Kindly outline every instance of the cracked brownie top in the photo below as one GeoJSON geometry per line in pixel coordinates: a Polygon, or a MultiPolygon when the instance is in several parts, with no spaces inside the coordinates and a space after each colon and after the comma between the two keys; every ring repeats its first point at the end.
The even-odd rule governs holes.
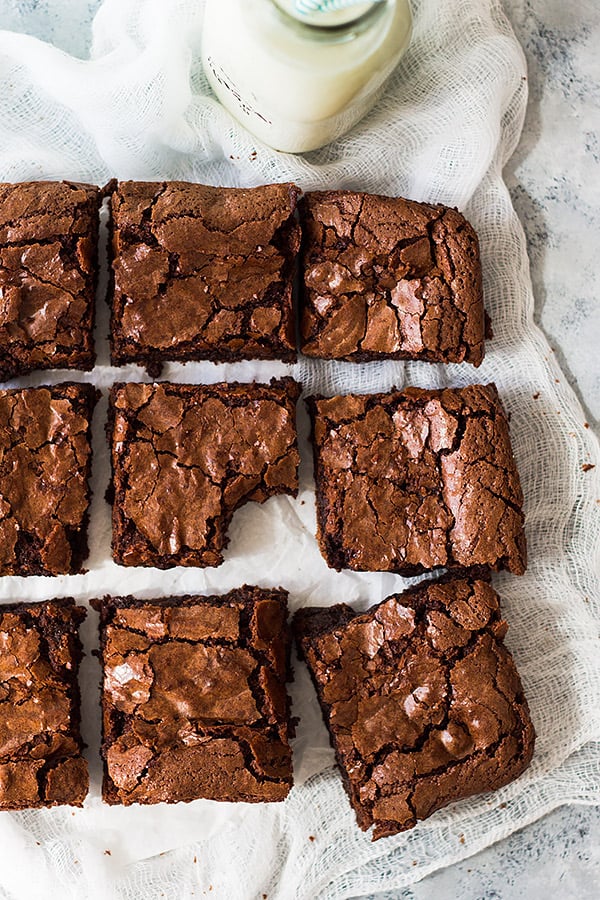
{"type": "Polygon", "coordinates": [[[300,203],[303,238],[302,258],[304,290],[301,318],[302,352],[311,357],[365,361],[386,358],[407,358],[443,362],[470,362],[478,367],[484,356],[485,320],[478,241],[473,228],[458,211],[441,205],[433,206],[402,199],[344,191],[306,193],[300,203]]]}
{"type": "Polygon", "coordinates": [[[88,483],[91,466],[90,423],[98,393],[92,385],[65,383],[49,387],[0,391],[0,575],[53,575],[79,572],[88,552],[86,533],[90,495],[88,483]]]}
{"type": "Polygon", "coordinates": [[[330,399],[315,397],[307,400],[313,423],[318,529],[321,550],[330,567],[363,571],[393,571],[407,575],[443,566],[464,568],[485,565],[522,575],[526,562],[522,490],[510,443],[508,424],[495,385],[473,385],[461,389],[427,390],[412,388],[387,394],[337,396],[330,399]]]}
{"type": "Polygon", "coordinates": [[[31,604],[22,603],[3,605],[0,609],[0,809],[18,809],[65,804],[81,806],[88,790],[87,762],[82,758],[82,744],[79,730],[80,716],[77,672],[82,653],[78,632],[79,625],[85,617],[85,609],[76,606],[71,598],[31,604]]]}
{"type": "Polygon", "coordinates": [[[216,566],[222,562],[222,551],[227,543],[227,531],[234,511],[248,501],[262,502],[273,495],[284,493],[296,496],[298,485],[298,455],[295,417],[299,386],[289,377],[267,384],[221,384],[197,386],[166,383],[116,385],[111,392],[111,424],[114,491],[113,510],[113,556],[122,565],[151,565],[163,568],[179,565],[216,566]]]}
{"type": "Polygon", "coordinates": [[[0,381],[38,369],[70,368],[91,370],[95,359],[92,336],[97,269],[99,190],[96,186],[63,182],[27,182],[18,184],[0,184],[0,381]]]}
{"type": "Polygon", "coordinates": [[[288,668],[289,636],[287,625],[287,592],[279,590],[263,590],[246,586],[221,597],[188,597],[141,601],[130,597],[93,602],[101,614],[101,637],[103,672],[103,754],[105,765],[103,796],[108,803],[146,803],[188,801],[198,798],[221,800],[264,801],[283,800],[292,785],[291,751],[288,743],[289,703],[285,687],[288,668]]]}
{"type": "Polygon", "coordinates": [[[483,791],[494,790],[516,778],[527,766],[533,753],[534,732],[519,676],[509,652],[502,643],[507,627],[500,615],[498,597],[489,584],[480,580],[450,580],[428,583],[388,599],[360,615],[346,605],[300,610],[293,620],[300,650],[309,666],[350,800],[363,831],[374,825],[373,839],[403,831],[448,803],[483,791]]]}
{"type": "Polygon", "coordinates": [[[300,237],[294,214],[299,189],[290,184],[273,184],[250,189],[225,188],[178,182],[120,182],[112,198],[114,294],[112,301],[112,360],[117,364],[133,361],[145,365],[153,376],[159,375],[163,360],[236,360],[252,358],[296,360],[295,326],[292,304],[292,284],[300,237]]]}

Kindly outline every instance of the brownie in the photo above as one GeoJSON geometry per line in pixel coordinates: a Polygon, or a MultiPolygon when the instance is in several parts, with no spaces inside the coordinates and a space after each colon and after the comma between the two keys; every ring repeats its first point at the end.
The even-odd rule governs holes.
{"type": "Polygon", "coordinates": [[[91,370],[95,360],[93,341],[94,302],[97,279],[97,256],[100,192],[96,186],[66,182],[27,182],[19,184],[0,184],[0,380],[4,381],[37,369],[69,368],[91,370]]]}
{"type": "Polygon", "coordinates": [[[0,810],[11,810],[62,805],[82,806],[88,790],[88,767],[82,755],[83,745],[80,733],[80,697],[77,677],[82,651],[77,629],[87,613],[69,597],[40,603],[13,603],[0,605],[0,810]]]}
{"type": "Polygon", "coordinates": [[[282,590],[263,590],[247,586],[223,596],[166,598],[159,600],[136,600],[131,597],[106,599],[92,603],[101,612],[101,640],[104,780],[103,799],[110,804],[174,802],[204,799],[255,802],[284,800],[292,785],[289,703],[285,685],[289,667],[289,631],[287,625],[287,593],[282,590]]]}
{"type": "Polygon", "coordinates": [[[63,383],[58,385],[18,390],[0,390],[0,575],[53,575],[78,573],[88,554],[87,531],[90,491],[88,482],[91,468],[90,419],[99,393],[90,384],[63,383]]]}
{"type": "Polygon", "coordinates": [[[388,571],[409,575],[443,566],[463,568],[486,566],[522,574],[527,566],[522,491],[509,437],[508,422],[494,384],[469,386],[461,389],[427,390],[415,388],[385,394],[340,396],[329,399],[314,397],[307,400],[313,423],[319,545],[328,565],[339,570],[388,571]]]}
{"type": "Polygon", "coordinates": [[[374,826],[373,840],[405,830],[451,802],[505,785],[520,775],[531,761],[535,737],[518,672],[503,640],[507,627],[500,615],[498,597],[490,585],[483,580],[463,579],[426,583],[403,594],[392,595],[360,616],[344,603],[328,608],[301,609],[293,619],[299,649],[309,667],[348,795],[359,825],[364,831],[374,826]]]}
{"type": "Polygon", "coordinates": [[[440,205],[435,206],[402,199],[345,191],[308,192],[301,201],[303,290],[301,321],[301,350],[306,356],[362,362],[384,358],[417,359],[446,363],[467,361],[478,367],[484,357],[485,322],[478,240],[473,228],[457,210],[440,205]]]}
{"type": "Polygon", "coordinates": [[[134,362],[145,366],[153,376],[159,375],[164,360],[196,360],[233,361],[252,358],[277,359],[292,362],[296,359],[295,323],[292,302],[292,285],[301,232],[294,216],[299,190],[292,184],[274,184],[251,189],[219,188],[182,182],[121,182],[112,197],[113,257],[114,290],[112,300],[111,357],[114,364],[134,362]]]}
{"type": "Polygon", "coordinates": [[[186,385],[166,383],[148,384],[118,384],[112,389],[109,432],[112,443],[113,557],[118,564],[152,566],[165,569],[175,566],[218,566],[223,560],[221,552],[228,542],[227,531],[235,510],[250,500],[261,503],[275,494],[297,495],[299,459],[295,421],[296,403],[301,388],[289,377],[266,384],[244,384],[186,385]]]}

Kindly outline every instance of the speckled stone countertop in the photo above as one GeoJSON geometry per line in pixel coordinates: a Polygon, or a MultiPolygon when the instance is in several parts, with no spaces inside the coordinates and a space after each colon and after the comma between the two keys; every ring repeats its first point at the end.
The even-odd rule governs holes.
{"type": "Polygon", "coordinates": [[[600,30],[600,4],[595,0],[578,0],[574,4],[557,0],[504,0],[504,6],[527,56],[530,95],[526,123],[519,146],[504,175],[527,236],[536,306],[536,317],[558,357],[562,370],[575,390],[597,433],[600,419],[600,366],[597,347],[600,336],[600,304],[598,300],[598,251],[600,232],[600,56],[597,49],[600,30]]]}
{"type": "MultiPolygon", "coordinates": [[[[597,262],[600,237],[600,55],[596,50],[600,26],[600,3],[594,0],[565,3],[561,0],[504,0],[505,9],[525,50],[529,68],[530,101],[523,137],[504,175],[527,236],[538,322],[549,339],[564,374],[580,399],[591,427],[600,428],[600,307],[597,262]]],[[[473,857],[434,874],[408,890],[368,900],[455,900],[513,900],[524,897],[533,900],[551,895],[561,900],[595,900],[600,894],[600,807],[564,807],[473,857]]],[[[80,57],[86,57],[90,39],[90,23],[100,0],[0,0],[0,28],[30,33],[80,57]]]]}

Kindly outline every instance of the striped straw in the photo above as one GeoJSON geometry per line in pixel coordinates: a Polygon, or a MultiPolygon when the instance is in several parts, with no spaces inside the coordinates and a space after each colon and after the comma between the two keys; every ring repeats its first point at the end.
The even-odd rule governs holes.
{"type": "MultiPolygon", "coordinates": [[[[365,0],[295,0],[295,7],[297,11],[303,14],[307,14],[323,12],[331,12],[340,10],[362,3],[364,4],[365,0]]],[[[383,2],[383,0],[372,0],[372,2],[383,2]]]]}

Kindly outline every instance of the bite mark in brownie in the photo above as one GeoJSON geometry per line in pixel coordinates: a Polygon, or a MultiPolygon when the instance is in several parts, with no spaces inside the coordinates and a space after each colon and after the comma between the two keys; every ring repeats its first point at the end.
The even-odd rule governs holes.
{"type": "Polygon", "coordinates": [[[132,598],[106,598],[93,604],[101,614],[100,632],[103,673],[103,798],[109,804],[176,802],[200,799],[255,802],[283,800],[292,786],[289,705],[285,684],[289,666],[289,631],[287,625],[287,593],[282,590],[263,590],[247,586],[223,596],[166,598],[159,600],[136,600],[132,598]]]}
{"type": "Polygon", "coordinates": [[[482,792],[496,790],[518,777],[532,760],[535,736],[519,675],[503,640],[507,627],[500,615],[498,595],[486,581],[471,579],[447,579],[428,583],[386,600],[360,615],[343,603],[329,608],[304,608],[296,614],[293,625],[299,649],[308,664],[346,788],[360,827],[365,831],[374,826],[373,840],[405,830],[449,803],[482,792]]]}
{"type": "Polygon", "coordinates": [[[77,629],[87,613],[69,597],[37,603],[13,603],[0,606],[0,810],[11,810],[62,805],[82,806],[88,790],[88,767],[82,755],[83,746],[80,733],[80,697],[77,677],[82,651],[77,629]]]}
{"type": "Polygon", "coordinates": [[[98,225],[100,194],[97,186],[67,182],[26,182],[14,184],[0,184],[0,380],[5,381],[38,369],[66,368],[92,370],[95,359],[93,344],[94,305],[97,280],[98,225]]]}
{"type": "Polygon", "coordinates": [[[228,544],[227,531],[235,510],[250,500],[261,503],[279,493],[297,496],[299,459],[295,419],[299,387],[290,377],[267,384],[244,384],[186,385],[166,383],[117,385],[112,389],[109,431],[112,444],[113,487],[113,558],[122,565],[143,565],[164,568],[175,566],[217,566],[223,561],[222,550],[228,544]]]}
{"type": "Polygon", "coordinates": [[[292,302],[292,285],[300,239],[300,228],[294,217],[299,190],[293,184],[273,184],[250,189],[226,188],[179,182],[120,182],[111,200],[114,290],[112,300],[111,355],[114,364],[135,362],[145,366],[153,377],[157,377],[165,360],[196,360],[231,361],[257,358],[296,361],[295,323],[292,302]]]}
{"type": "Polygon", "coordinates": [[[345,191],[326,191],[305,194],[299,205],[303,231],[302,257],[303,299],[301,318],[302,351],[306,356],[362,362],[384,358],[421,359],[433,362],[469,362],[478,367],[484,356],[485,322],[478,240],[473,228],[457,210],[402,199],[345,191]]]}
{"type": "Polygon", "coordinates": [[[319,545],[328,565],[339,570],[389,571],[410,575],[439,567],[462,568],[485,566],[521,574],[525,571],[526,557],[522,490],[510,442],[507,419],[495,386],[474,385],[459,389],[427,390],[415,388],[384,394],[308,398],[307,404],[312,417],[319,545]]]}
{"type": "Polygon", "coordinates": [[[88,554],[87,531],[90,491],[88,482],[91,471],[91,418],[99,392],[90,384],[63,383],[58,385],[18,390],[0,390],[0,575],[53,575],[78,573],[88,554]]]}

